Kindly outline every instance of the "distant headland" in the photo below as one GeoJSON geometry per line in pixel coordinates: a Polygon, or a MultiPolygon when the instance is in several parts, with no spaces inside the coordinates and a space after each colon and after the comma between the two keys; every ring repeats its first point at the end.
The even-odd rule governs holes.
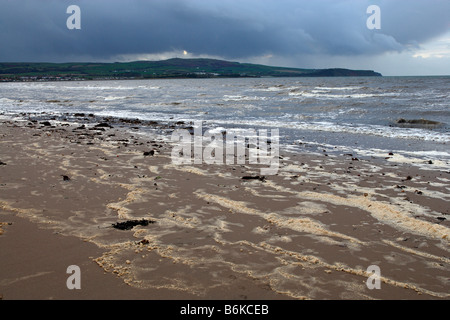
{"type": "Polygon", "coordinates": [[[82,80],[101,80],[183,78],[227,78],[250,77],[326,77],[381,76],[381,74],[371,70],[354,70],[338,68],[324,69],[308,69],[268,66],[256,64],[233,62],[214,59],[188,59],[174,58],[160,61],[145,61],[105,63],[26,63],[22,62],[14,63],[0,63],[0,81],[59,81],[82,80]]]}

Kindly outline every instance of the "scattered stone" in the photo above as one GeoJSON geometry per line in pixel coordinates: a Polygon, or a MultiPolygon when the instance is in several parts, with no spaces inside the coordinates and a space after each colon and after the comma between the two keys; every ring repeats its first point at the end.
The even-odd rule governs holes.
{"type": "Polygon", "coordinates": [[[152,151],[144,152],[143,155],[146,156],[153,156],[155,152],[154,150],[150,150],[152,151]]]}
{"type": "Polygon", "coordinates": [[[105,122],[103,122],[98,124],[94,127],[99,128],[113,128],[111,125],[105,122]]]}
{"type": "Polygon", "coordinates": [[[83,113],[76,113],[75,112],[74,117],[85,117],[85,114],[83,113]]]}
{"type": "Polygon", "coordinates": [[[51,123],[48,121],[44,121],[39,124],[46,126],[51,126],[51,123]]]}
{"type": "Polygon", "coordinates": [[[70,181],[70,178],[66,175],[62,175],[63,179],[63,181],[70,181]]]}
{"type": "Polygon", "coordinates": [[[439,224],[446,220],[446,218],[444,217],[438,217],[436,218],[439,222],[437,223],[439,224]]]}
{"type": "Polygon", "coordinates": [[[8,165],[7,164],[1,161],[0,162],[0,166],[4,165],[8,165]]]}
{"type": "Polygon", "coordinates": [[[266,177],[265,179],[265,176],[243,176],[242,179],[245,180],[256,180],[265,181],[266,177]]]}
{"type": "Polygon", "coordinates": [[[137,243],[140,244],[145,244],[143,245],[148,244],[149,244],[149,240],[145,239],[142,240],[137,243]]]}
{"type": "Polygon", "coordinates": [[[144,226],[155,223],[157,221],[142,219],[140,220],[130,220],[123,222],[118,222],[114,224],[112,224],[113,227],[120,230],[130,230],[135,226],[139,225],[144,226]]]}
{"type": "Polygon", "coordinates": [[[415,119],[409,120],[401,118],[396,122],[399,124],[409,124],[428,125],[439,125],[442,123],[435,121],[423,119],[415,119]]]}
{"type": "Polygon", "coordinates": [[[432,160],[430,160],[429,159],[428,164],[433,164],[432,160]]]}

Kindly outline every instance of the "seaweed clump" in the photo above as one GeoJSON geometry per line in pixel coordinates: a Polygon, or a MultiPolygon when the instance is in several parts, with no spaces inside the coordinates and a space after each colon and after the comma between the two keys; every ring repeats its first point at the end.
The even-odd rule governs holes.
{"type": "Polygon", "coordinates": [[[155,221],[151,220],[142,219],[140,220],[130,220],[122,222],[118,222],[114,224],[112,224],[113,227],[120,230],[130,230],[134,227],[138,225],[145,226],[155,223],[155,221]]]}

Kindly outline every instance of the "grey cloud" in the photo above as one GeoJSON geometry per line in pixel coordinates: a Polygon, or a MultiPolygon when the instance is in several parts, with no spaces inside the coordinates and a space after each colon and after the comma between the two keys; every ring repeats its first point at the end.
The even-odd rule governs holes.
{"type": "Polygon", "coordinates": [[[267,54],[284,56],[308,54],[335,55],[373,55],[391,51],[401,51],[413,44],[419,44],[448,30],[448,13],[450,9],[450,0],[421,1],[363,0],[242,0],[212,1],[200,0],[113,0],[109,1],[75,0],[0,0],[0,61],[65,61],[79,58],[95,60],[107,60],[119,55],[133,54],[158,53],[176,50],[187,50],[195,55],[210,55],[236,59],[267,54]],[[382,30],[373,31],[366,29],[367,7],[371,4],[378,4],[382,10],[382,30]],[[66,26],[66,8],[73,3],[79,5],[82,12],[82,30],[68,30],[66,26]]]}

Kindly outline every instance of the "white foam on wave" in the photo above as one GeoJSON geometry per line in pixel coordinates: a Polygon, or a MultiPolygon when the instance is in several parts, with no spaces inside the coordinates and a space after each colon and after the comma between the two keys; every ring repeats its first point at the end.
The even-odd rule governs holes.
{"type": "Polygon", "coordinates": [[[313,131],[318,131],[340,133],[360,134],[377,136],[390,138],[419,140],[424,141],[431,141],[441,143],[450,143],[450,134],[446,133],[431,131],[423,129],[411,128],[404,128],[390,127],[378,125],[366,125],[340,124],[324,121],[305,122],[277,121],[272,119],[268,119],[248,120],[250,119],[240,120],[236,119],[234,120],[217,120],[216,123],[227,124],[240,124],[248,126],[251,125],[259,127],[272,127],[313,131]]]}
{"type": "Polygon", "coordinates": [[[267,97],[252,96],[234,95],[224,95],[223,98],[224,101],[262,101],[267,100],[267,97]]]}
{"type": "Polygon", "coordinates": [[[105,101],[111,101],[120,100],[128,98],[129,97],[123,96],[109,96],[105,97],[101,97],[104,98],[105,101]]]}
{"type": "Polygon", "coordinates": [[[279,86],[274,86],[257,88],[253,88],[248,91],[270,92],[278,92],[283,91],[298,90],[302,88],[303,87],[293,86],[289,86],[287,87],[283,85],[277,85],[279,86]]]}
{"type": "Polygon", "coordinates": [[[365,93],[343,94],[335,94],[327,93],[331,91],[323,91],[315,89],[311,91],[289,92],[289,96],[296,98],[297,97],[313,98],[330,99],[359,99],[364,98],[381,97],[385,97],[395,95],[392,93],[365,93]]]}
{"type": "Polygon", "coordinates": [[[113,117],[129,119],[139,119],[145,121],[178,121],[182,119],[171,114],[162,113],[158,112],[142,112],[126,110],[119,110],[121,109],[111,110],[107,109],[107,110],[96,112],[96,116],[113,117]]]}
{"type": "Polygon", "coordinates": [[[363,88],[364,87],[354,86],[350,86],[346,87],[315,87],[316,90],[323,90],[328,91],[339,90],[337,91],[346,90],[358,90],[363,88]]]}
{"type": "Polygon", "coordinates": [[[14,99],[4,98],[0,98],[0,104],[9,104],[13,103],[18,102],[18,101],[14,99]]]}
{"type": "Polygon", "coordinates": [[[96,90],[94,91],[102,90],[119,91],[130,90],[134,90],[137,88],[133,86],[128,87],[120,86],[110,86],[90,85],[84,85],[82,86],[65,86],[61,87],[62,89],[75,90],[96,90]]]}

